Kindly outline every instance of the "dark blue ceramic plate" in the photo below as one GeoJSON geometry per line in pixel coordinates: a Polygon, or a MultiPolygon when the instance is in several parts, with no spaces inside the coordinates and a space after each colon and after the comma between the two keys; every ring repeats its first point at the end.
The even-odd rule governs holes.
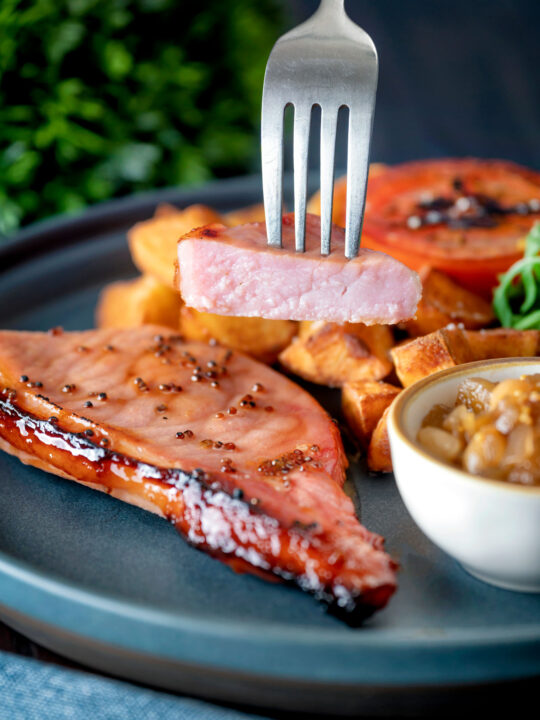
{"type": "MultiPolygon", "coordinates": [[[[238,574],[185,544],[172,527],[159,518],[78,485],[25,466],[4,453],[0,457],[0,617],[40,643],[81,662],[113,674],[183,692],[259,706],[348,714],[358,712],[385,713],[430,706],[489,686],[489,698],[507,682],[526,680],[540,674],[540,596],[498,590],[471,577],[429,542],[415,526],[401,502],[392,477],[371,478],[356,464],[350,474],[358,495],[361,519],[369,528],[387,537],[387,548],[400,561],[399,590],[388,607],[359,629],[351,629],[325,613],[315,601],[298,591],[238,574]]],[[[125,230],[136,221],[150,216],[157,202],[206,203],[224,211],[259,201],[259,182],[247,179],[219,183],[194,191],[164,191],[99,206],[74,219],[55,219],[29,229],[0,246],[0,327],[39,330],[62,324],[68,330],[92,327],[97,294],[107,282],[136,274],[126,246],[125,230]]],[[[318,398],[330,408],[339,398],[333,393],[319,391],[318,398]]]]}

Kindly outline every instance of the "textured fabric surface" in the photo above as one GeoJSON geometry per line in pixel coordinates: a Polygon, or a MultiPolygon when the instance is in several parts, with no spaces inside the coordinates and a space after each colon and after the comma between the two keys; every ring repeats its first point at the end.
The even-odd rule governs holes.
{"type": "Polygon", "coordinates": [[[262,720],[261,716],[251,715],[202,702],[145,689],[133,685],[59,667],[8,653],[0,652],[0,720],[207,720],[262,720]]]}

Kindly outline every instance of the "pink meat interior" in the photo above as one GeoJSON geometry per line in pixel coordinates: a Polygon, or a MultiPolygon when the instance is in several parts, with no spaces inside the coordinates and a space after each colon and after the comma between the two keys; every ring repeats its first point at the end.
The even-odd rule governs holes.
{"type": "Polygon", "coordinates": [[[201,311],[234,316],[255,316],[272,319],[321,320],[337,322],[394,323],[413,316],[421,294],[421,285],[417,274],[395,259],[382,253],[363,248],[352,261],[344,257],[344,231],[334,225],[332,232],[332,253],[327,256],[320,256],[320,219],[313,215],[307,215],[306,252],[297,254],[294,249],[294,220],[292,215],[285,215],[283,225],[283,248],[268,248],[265,223],[257,223],[230,228],[220,225],[214,225],[192,231],[180,241],[178,246],[179,288],[187,305],[201,311]]]}

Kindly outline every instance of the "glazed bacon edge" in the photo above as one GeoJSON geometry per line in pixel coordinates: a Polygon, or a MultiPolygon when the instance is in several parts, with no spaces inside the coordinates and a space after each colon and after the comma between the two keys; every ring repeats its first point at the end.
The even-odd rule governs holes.
{"type": "MultiPolygon", "coordinates": [[[[84,484],[103,485],[110,494],[114,488],[121,490],[122,477],[143,483],[150,504],[152,495],[165,489],[170,499],[170,508],[164,514],[189,544],[218,558],[239,572],[246,571],[263,577],[296,585],[324,603],[332,613],[354,626],[385,606],[396,588],[395,583],[385,582],[362,592],[352,591],[333,579],[325,582],[313,573],[300,572],[307,558],[321,555],[321,536],[314,528],[297,526],[286,529],[246,498],[236,496],[226,477],[214,479],[201,468],[188,473],[178,468],[161,468],[135,459],[94,442],[84,433],[74,433],[62,429],[56,417],[41,419],[16,405],[16,390],[6,388],[0,391],[0,436],[10,447],[32,456],[43,466],[48,465],[66,474],[66,466],[76,457],[77,474],[66,475],[84,484]],[[269,549],[277,543],[280,549],[277,557],[269,549]],[[222,532],[224,520],[229,532],[222,532]]],[[[379,537],[371,533],[374,542],[379,537]]],[[[390,560],[391,568],[397,566],[390,560]]]]}

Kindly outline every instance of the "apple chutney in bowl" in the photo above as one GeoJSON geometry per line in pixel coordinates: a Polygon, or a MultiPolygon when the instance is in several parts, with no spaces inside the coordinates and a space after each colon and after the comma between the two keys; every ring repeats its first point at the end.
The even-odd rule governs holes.
{"type": "Polygon", "coordinates": [[[472,474],[525,485],[540,486],[540,373],[505,379],[496,382],[480,377],[464,378],[458,387],[454,405],[436,403],[424,417],[416,439],[425,450],[440,459],[453,464],[472,474]]]}
{"type": "Polygon", "coordinates": [[[388,427],[396,484],[407,509],[425,535],[456,560],[476,578],[506,589],[524,592],[540,592],[540,419],[540,357],[485,360],[456,366],[431,375],[403,390],[390,407],[388,427]]]}

